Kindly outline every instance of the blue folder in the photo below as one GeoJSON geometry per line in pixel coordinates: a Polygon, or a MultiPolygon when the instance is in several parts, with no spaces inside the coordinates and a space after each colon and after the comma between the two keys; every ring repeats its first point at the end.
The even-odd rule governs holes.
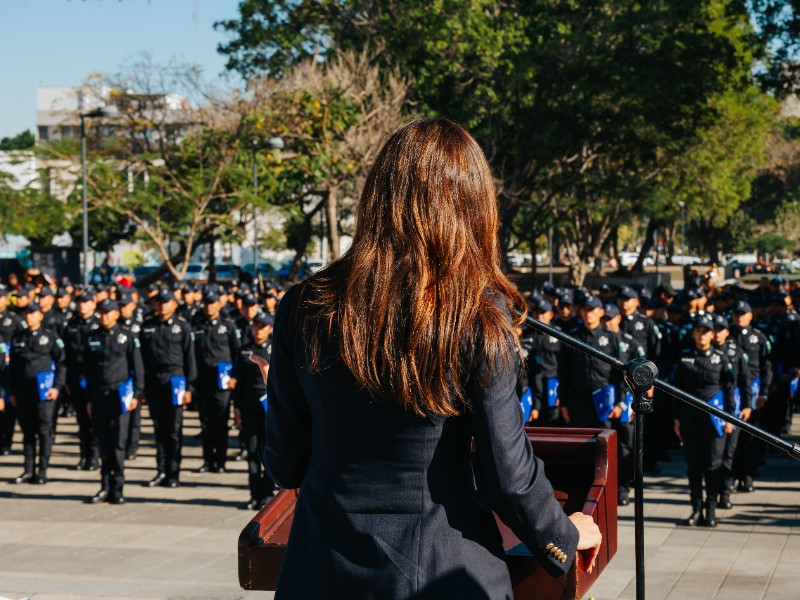
{"type": "MultiPolygon", "coordinates": [[[[724,436],[725,421],[722,419],[713,415],[709,414],[710,418],[718,437],[724,436]]],[[[721,410],[724,410],[723,395],[722,389],[720,390],[708,400],[709,404],[721,410]]]]}
{"type": "Polygon", "coordinates": [[[47,401],[46,393],[53,387],[54,383],[55,373],[54,369],[41,372],[36,375],[36,379],[39,398],[40,401],[47,401]]]}
{"type": "Polygon", "coordinates": [[[796,376],[790,380],[790,398],[793,398],[797,392],[800,385],[800,377],[796,376]]]}
{"type": "Polygon", "coordinates": [[[559,379],[557,378],[547,378],[547,399],[548,407],[552,408],[556,406],[556,403],[558,399],[559,379]]]}
{"type": "Polygon", "coordinates": [[[218,384],[218,390],[228,390],[229,388],[228,384],[232,370],[232,363],[228,362],[217,362],[218,384]]]}
{"type": "Polygon", "coordinates": [[[172,402],[173,406],[181,406],[183,403],[183,399],[186,389],[186,378],[182,376],[173,376],[169,378],[172,391],[172,402]]]}
{"type": "Polygon", "coordinates": [[[634,401],[634,394],[628,389],[625,394],[625,399],[622,412],[620,418],[620,423],[628,423],[631,421],[632,413],[632,405],[634,401]]]}
{"type": "Polygon", "coordinates": [[[751,408],[755,408],[758,398],[760,394],[760,378],[756,378],[751,384],[751,408]]]}
{"type": "Polygon", "coordinates": [[[734,389],[734,397],[735,407],[734,414],[738,416],[741,411],[741,393],[738,387],[734,389]]]}
{"type": "Polygon", "coordinates": [[[530,417],[533,407],[532,394],[530,388],[527,388],[520,399],[523,415],[523,422],[527,423],[530,417]]]}
{"type": "Polygon", "coordinates": [[[598,420],[602,422],[607,420],[615,404],[615,391],[613,385],[609,385],[591,392],[597,413],[598,420]]]}
{"type": "Polygon", "coordinates": [[[266,392],[264,395],[259,398],[259,400],[265,413],[267,412],[268,408],[268,398],[266,392]]]}
{"type": "Polygon", "coordinates": [[[133,399],[133,379],[129,379],[119,386],[118,391],[120,401],[121,413],[126,414],[130,409],[131,403],[133,399]]]}

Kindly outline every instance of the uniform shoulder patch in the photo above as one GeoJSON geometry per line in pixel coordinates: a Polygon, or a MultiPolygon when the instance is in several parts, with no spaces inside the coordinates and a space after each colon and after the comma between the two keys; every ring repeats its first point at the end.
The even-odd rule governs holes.
{"type": "Polygon", "coordinates": [[[60,338],[56,338],[55,342],[56,346],[60,349],[62,349],[64,348],[64,344],[62,340],[60,338]]]}
{"type": "Polygon", "coordinates": [[[133,343],[134,347],[139,348],[141,347],[140,342],[138,338],[134,337],[133,339],[133,343]]]}

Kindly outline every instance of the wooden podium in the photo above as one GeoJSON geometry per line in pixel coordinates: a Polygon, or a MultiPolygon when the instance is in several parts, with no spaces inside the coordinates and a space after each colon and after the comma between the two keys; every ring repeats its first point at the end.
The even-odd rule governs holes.
{"type": "MultiPolygon", "coordinates": [[[[497,523],[503,538],[507,561],[516,600],[578,600],[584,596],[617,551],[617,447],[616,432],[609,430],[545,428],[525,428],[536,455],[544,461],[547,475],[555,490],[555,495],[567,513],[581,512],[592,516],[604,535],[596,568],[590,575],[583,571],[581,557],[576,560],[567,574],[557,578],[548,575],[517,537],[498,518],[497,523]]],[[[242,588],[250,590],[275,590],[292,523],[297,490],[282,490],[243,529],[238,540],[239,580],[242,588]]]]}

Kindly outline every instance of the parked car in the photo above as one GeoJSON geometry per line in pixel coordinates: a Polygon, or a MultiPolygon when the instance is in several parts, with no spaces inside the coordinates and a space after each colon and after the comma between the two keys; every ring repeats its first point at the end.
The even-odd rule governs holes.
{"type": "Polygon", "coordinates": [[[138,280],[143,278],[159,268],[160,264],[148,263],[150,264],[140,265],[134,268],[133,273],[134,279],[138,280]]]}
{"type": "Polygon", "coordinates": [[[201,263],[190,263],[187,268],[184,278],[184,280],[194,283],[204,283],[208,281],[208,270],[206,266],[201,263]]]}
{"type": "Polygon", "coordinates": [[[120,277],[128,276],[132,278],[136,277],[135,272],[132,273],[128,267],[117,265],[116,266],[100,267],[96,267],[91,270],[88,280],[91,285],[115,283],[120,277]]]}
{"type": "Polygon", "coordinates": [[[310,260],[306,262],[312,274],[315,273],[324,267],[326,265],[320,260],[310,260]]]}
{"type": "Polygon", "coordinates": [[[240,280],[242,275],[242,269],[237,265],[230,263],[220,263],[215,265],[216,275],[216,280],[219,282],[229,282],[235,280],[240,280]]]}
{"type": "MultiPolygon", "coordinates": [[[[278,271],[282,265],[274,261],[267,260],[261,261],[260,259],[258,267],[260,276],[265,280],[273,279],[278,277],[278,271]]],[[[242,268],[242,273],[244,277],[248,278],[252,281],[254,274],[254,263],[247,263],[242,268]]]]}
{"type": "MultiPolygon", "coordinates": [[[[295,278],[304,278],[312,274],[312,272],[307,262],[304,261],[300,263],[295,274],[295,278]]],[[[294,261],[287,261],[280,269],[277,274],[277,278],[283,279],[288,278],[293,262],[294,261]]]]}
{"type": "MultiPolygon", "coordinates": [[[[619,252],[618,257],[620,266],[625,267],[630,267],[636,264],[636,263],[639,258],[639,252],[619,252]]],[[[646,266],[654,266],[654,260],[648,256],[644,258],[643,265],[646,266]]]]}
{"type": "Polygon", "coordinates": [[[702,264],[703,261],[700,257],[688,255],[674,255],[670,258],[673,265],[685,265],[702,264]]]}

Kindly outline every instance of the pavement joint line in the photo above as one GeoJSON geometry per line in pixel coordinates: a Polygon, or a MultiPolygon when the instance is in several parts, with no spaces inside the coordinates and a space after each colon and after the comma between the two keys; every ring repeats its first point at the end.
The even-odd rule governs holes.
{"type": "Polygon", "coordinates": [[[712,596],[712,600],[716,599],[718,595],[729,575],[733,566],[740,555],[742,550],[749,538],[750,534],[738,537],[741,541],[735,554],[730,561],[724,574],[718,585],[716,590],[712,596]]]}
{"type": "MultiPolygon", "coordinates": [[[[29,577],[33,579],[61,580],[82,581],[91,581],[107,583],[130,582],[140,582],[158,585],[163,585],[164,581],[159,579],[155,579],[139,576],[126,578],[121,580],[117,577],[107,577],[90,574],[50,573],[17,571],[11,572],[0,571],[0,575],[8,577],[29,577]]],[[[196,585],[198,582],[194,579],[169,579],[170,585],[196,585]]],[[[227,582],[204,581],[202,583],[203,586],[213,586],[228,589],[231,585],[227,582]]]]}
{"type": "Polygon", "coordinates": [[[765,588],[762,598],[764,598],[768,592],[773,579],[776,572],[780,563],[780,559],[785,549],[789,539],[789,534],[784,537],[783,545],[782,545],[772,569],[765,588]]]}

